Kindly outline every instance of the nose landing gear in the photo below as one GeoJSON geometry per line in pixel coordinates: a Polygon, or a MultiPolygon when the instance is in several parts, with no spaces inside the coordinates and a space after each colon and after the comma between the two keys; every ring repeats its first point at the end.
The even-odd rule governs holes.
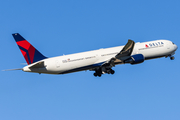
{"type": "Polygon", "coordinates": [[[168,58],[169,56],[170,60],[174,60],[176,58],[172,55],[169,55],[165,57],[168,58]]]}
{"type": "Polygon", "coordinates": [[[174,60],[176,58],[174,56],[170,55],[168,56],[166,56],[170,58],[170,60],[174,60]]]}
{"type": "Polygon", "coordinates": [[[174,56],[170,56],[170,59],[173,60],[176,58],[174,56]]]}

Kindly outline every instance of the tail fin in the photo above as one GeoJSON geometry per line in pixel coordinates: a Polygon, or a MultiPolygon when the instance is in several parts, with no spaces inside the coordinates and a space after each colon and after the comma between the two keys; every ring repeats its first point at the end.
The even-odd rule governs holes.
{"type": "Polygon", "coordinates": [[[23,55],[25,59],[28,64],[31,64],[40,60],[41,60],[46,58],[48,58],[43,55],[35,48],[26,40],[18,33],[14,33],[16,34],[12,34],[17,44],[20,49],[20,50],[23,55]]]}

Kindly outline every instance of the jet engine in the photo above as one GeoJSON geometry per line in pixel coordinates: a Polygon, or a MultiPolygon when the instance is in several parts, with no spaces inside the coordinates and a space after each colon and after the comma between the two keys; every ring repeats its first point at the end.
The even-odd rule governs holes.
{"type": "Polygon", "coordinates": [[[129,63],[133,65],[134,64],[138,64],[144,62],[145,59],[143,55],[141,54],[135,54],[137,55],[132,55],[129,59],[125,60],[125,63],[129,63]]]}

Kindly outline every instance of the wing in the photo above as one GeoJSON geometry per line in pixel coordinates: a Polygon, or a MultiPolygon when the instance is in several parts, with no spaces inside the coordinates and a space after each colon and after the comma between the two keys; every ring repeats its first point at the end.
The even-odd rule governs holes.
{"type": "Polygon", "coordinates": [[[114,64],[122,63],[126,60],[130,58],[133,50],[134,48],[135,42],[134,41],[129,39],[128,42],[124,47],[117,55],[106,62],[101,66],[107,66],[112,67],[116,65],[114,64]]]}
{"type": "Polygon", "coordinates": [[[117,59],[123,59],[125,57],[129,57],[131,55],[134,48],[135,42],[134,41],[129,39],[128,42],[124,47],[115,57],[117,59]]]}

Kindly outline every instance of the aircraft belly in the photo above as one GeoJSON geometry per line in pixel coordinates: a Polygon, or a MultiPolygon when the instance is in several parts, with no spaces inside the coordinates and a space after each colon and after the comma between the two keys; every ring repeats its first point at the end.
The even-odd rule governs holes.
{"type": "Polygon", "coordinates": [[[89,60],[78,61],[70,63],[63,63],[62,68],[61,66],[61,71],[59,71],[59,74],[62,74],[74,72],[86,70],[88,70],[94,67],[97,67],[92,65],[96,62],[96,58],[94,58],[89,60]],[[70,67],[67,67],[68,66],[70,67]]]}

